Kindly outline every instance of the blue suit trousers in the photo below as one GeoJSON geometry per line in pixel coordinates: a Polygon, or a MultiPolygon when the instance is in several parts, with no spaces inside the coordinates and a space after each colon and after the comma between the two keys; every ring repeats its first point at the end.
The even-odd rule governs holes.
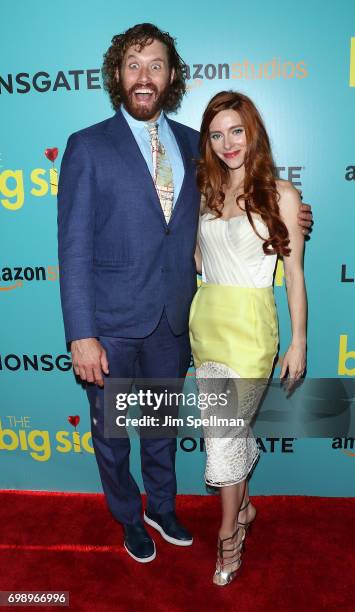
{"type": "MultiPolygon", "coordinates": [[[[145,338],[127,338],[100,336],[100,341],[107,354],[109,365],[109,377],[133,380],[137,378],[159,378],[184,379],[189,366],[191,354],[188,331],[176,337],[171,330],[164,310],[162,316],[154,331],[145,338]]],[[[87,390],[90,406],[92,439],[103,488],[110,511],[119,522],[130,525],[141,520],[142,508],[140,490],[130,471],[130,437],[110,438],[104,436],[104,389],[89,383],[87,390]]],[[[175,498],[177,489],[175,469],[176,438],[140,438],[142,476],[147,497],[147,507],[151,512],[163,513],[174,510],[175,498]]],[[[174,386],[173,391],[181,390],[174,386]]]]}

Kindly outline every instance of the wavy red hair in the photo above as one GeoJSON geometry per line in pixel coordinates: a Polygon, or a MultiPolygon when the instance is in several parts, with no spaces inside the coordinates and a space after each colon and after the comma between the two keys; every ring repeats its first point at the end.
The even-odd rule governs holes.
{"type": "Polygon", "coordinates": [[[197,169],[197,180],[199,189],[206,201],[205,205],[217,218],[221,217],[225,198],[223,187],[228,184],[229,174],[227,165],[217,157],[212,148],[209,136],[209,126],[216,115],[223,110],[234,110],[239,113],[245,130],[247,145],[247,151],[245,157],[245,175],[243,191],[236,199],[236,203],[243,199],[244,207],[249,220],[256,234],[264,241],[263,250],[267,254],[289,255],[290,251],[288,247],[289,241],[288,230],[281,218],[278,204],[279,196],[276,185],[277,174],[272,155],[269,138],[260,114],[250,98],[240,93],[231,91],[222,91],[214,96],[210,101],[203,115],[200,136],[200,158],[197,169]],[[265,240],[256,230],[251,213],[259,214],[269,230],[269,238],[265,240]]]}

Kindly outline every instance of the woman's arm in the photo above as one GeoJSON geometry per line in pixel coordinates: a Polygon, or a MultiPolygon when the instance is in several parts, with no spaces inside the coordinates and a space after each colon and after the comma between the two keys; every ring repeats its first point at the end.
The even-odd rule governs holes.
{"type": "Polygon", "coordinates": [[[196,266],[196,270],[198,274],[202,274],[202,256],[200,248],[197,241],[196,245],[195,254],[195,256],[194,254],[196,266]]]}
{"type": "Polygon", "coordinates": [[[280,377],[284,378],[288,370],[290,379],[297,380],[302,376],[306,366],[306,337],[307,315],[307,299],[304,278],[303,262],[304,254],[304,237],[300,230],[298,222],[298,215],[301,203],[299,194],[292,184],[286,181],[277,181],[277,188],[280,195],[279,205],[281,217],[287,227],[289,234],[291,252],[289,256],[284,256],[285,281],[292,328],[292,341],[284,357],[280,377]]]}
{"type": "MultiPolygon", "coordinates": [[[[198,242],[199,229],[200,225],[200,221],[201,219],[199,218],[198,234],[197,237],[195,253],[194,257],[195,257],[196,270],[198,274],[202,274],[202,255],[198,242]]],[[[206,201],[205,197],[201,194],[200,207],[200,218],[203,213],[205,209],[206,201]]]]}

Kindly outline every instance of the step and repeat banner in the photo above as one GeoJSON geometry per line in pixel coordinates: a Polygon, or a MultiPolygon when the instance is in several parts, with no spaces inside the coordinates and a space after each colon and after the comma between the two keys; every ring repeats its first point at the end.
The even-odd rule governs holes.
{"type": "MultiPolygon", "coordinates": [[[[177,6],[156,1],[120,3],[113,0],[64,0],[59,4],[17,0],[3,3],[0,66],[0,317],[0,488],[100,492],[101,487],[92,447],[86,393],[74,378],[64,336],[59,295],[56,216],[56,193],[61,160],[69,134],[114,114],[102,86],[101,69],[103,56],[113,36],[136,23],[153,22],[176,37],[178,49],[187,65],[188,92],[176,119],[198,130],[203,110],[211,96],[223,89],[233,89],[249,95],[261,111],[270,137],[280,176],[293,182],[313,208],[315,227],[306,247],[305,265],[309,304],[308,349],[308,378],[313,379],[336,379],[347,391],[344,407],[350,427],[321,434],[258,436],[261,458],[250,483],[253,494],[299,494],[345,496],[354,495],[355,446],[349,416],[353,405],[355,368],[354,291],[355,167],[355,4],[346,0],[336,7],[318,0],[295,2],[270,0],[266,3],[257,0],[251,5],[221,1],[215,5],[197,0],[177,6]]],[[[177,470],[180,493],[205,493],[203,440],[199,436],[178,438],[177,470]]],[[[280,360],[290,341],[290,327],[282,263],[278,265],[274,288],[280,320],[280,360]]],[[[136,438],[132,444],[132,470],[141,486],[139,446],[136,438]]],[[[324,418],[322,402],[317,413],[312,404],[312,418],[324,418]]],[[[336,395],[329,394],[328,404],[339,411],[336,395]]],[[[191,367],[187,385],[194,385],[194,371],[191,367]]],[[[281,372],[279,363],[274,372],[275,381],[281,372]]]]}

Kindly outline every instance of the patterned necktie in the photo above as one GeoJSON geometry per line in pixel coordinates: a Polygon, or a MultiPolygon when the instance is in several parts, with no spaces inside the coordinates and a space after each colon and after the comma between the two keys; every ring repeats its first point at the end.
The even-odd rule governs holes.
{"type": "Polygon", "coordinates": [[[160,141],[158,135],[158,123],[147,123],[146,126],[150,136],[152,153],[153,169],[153,178],[154,182],[160,202],[166,222],[168,224],[172,213],[174,196],[173,174],[169,159],[164,147],[160,141]]]}

